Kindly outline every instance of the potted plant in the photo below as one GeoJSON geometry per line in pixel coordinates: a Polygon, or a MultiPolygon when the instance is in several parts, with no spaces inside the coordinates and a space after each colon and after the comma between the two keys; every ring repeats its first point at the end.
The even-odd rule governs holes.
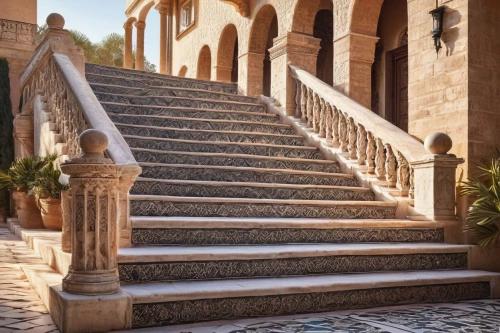
{"type": "Polygon", "coordinates": [[[30,157],[17,159],[13,162],[8,170],[4,172],[0,172],[0,189],[6,188],[12,191],[12,196],[15,202],[19,223],[21,227],[29,229],[36,229],[43,228],[42,218],[34,196],[28,192],[31,185],[35,180],[40,171],[56,160],[57,155],[51,155],[46,157],[30,157]]]}
{"type": "Polygon", "coordinates": [[[61,172],[51,164],[50,164],[41,170],[37,177],[31,186],[31,192],[37,197],[37,201],[40,209],[44,226],[48,229],[55,230],[62,230],[63,220],[63,216],[61,206],[61,191],[68,189],[68,186],[61,183],[60,180],[61,172]]]}
{"type": "Polygon", "coordinates": [[[478,243],[480,246],[491,247],[500,244],[500,157],[492,160],[489,165],[484,159],[478,167],[482,172],[480,179],[473,179],[467,182],[464,182],[461,191],[461,195],[473,195],[476,199],[468,211],[467,220],[465,231],[469,231],[478,236],[478,243]]]}

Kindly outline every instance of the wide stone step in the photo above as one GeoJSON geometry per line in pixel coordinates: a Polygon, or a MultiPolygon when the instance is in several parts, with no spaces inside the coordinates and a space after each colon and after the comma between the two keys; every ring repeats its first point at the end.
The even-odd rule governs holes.
{"type": "Polygon", "coordinates": [[[440,243],[444,242],[444,226],[437,227],[435,222],[384,219],[380,220],[370,219],[348,220],[330,219],[307,219],[289,218],[283,219],[263,218],[179,217],[161,217],[131,216],[132,230],[132,242],[135,246],[158,245],[223,245],[246,244],[289,244],[322,243],[371,243],[382,242],[386,243],[403,242],[440,243]]]}
{"type": "Polygon", "coordinates": [[[236,94],[237,92],[237,84],[231,83],[224,83],[212,81],[207,81],[188,78],[183,78],[155,73],[105,66],[86,63],[86,78],[91,82],[100,82],[96,75],[104,76],[116,77],[116,82],[120,82],[126,79],[131,79],[142,80],[145,85],[153,85],[170,87],[207,90],[236,94]]]}
{"type": "Polygon", "coordinates": [[[210,165],[208,166],[223,166],[246,167],[270,169],[288,169],[329,173],[340,173],[340,168],[336,162],[328,160],[302,159],[298,158],[250,155],[240,154],[186,152],[166,151],[149,149],[131,148],[132,152],[135,158],[138,162],[143,162],[169,164],[210,165]]]}
{"type": "Polygon", "coordinates": [[[356,179],[350,175],[344,174],[324,173],[298,170],[254,168],[226,166],[190,165],[158,164],[159,163],[140,163],[142,170],[142,177],[146,178],[161,179],[189,180],[212,181],[237,182],[244,182],[290,184],[317,185],[348,186],[358,186],[356,179]]]}
{"type": "Polygon", "coordinates": [[[400,304],[435,302],[448,302],[472,299],[482,299],[492,297],[494,285],[493,280],[498,279],[499,274],[480,271],[455,270],[457,271],[432,271],[388,272],[269,278],[219,280],[209,281],[187,281],[126,285],[121,289],[133,299],[132,326],[136,328],[205,321],[251,317],[287,315],[301,313],[312,313],[400,304]]]}
{"type": "Polygon", "coordinates": [[[238,143],[267,144],[293,146],[304,146],[305,140],[302,136],[292,135],[278,135],[266,133],[239,132],[187,129],[183,129],[155,126],[134,125],[128,124],[114,123],[123,135],[171,139],[188,140],[202,142],[227,142],[238,143]]]}
{"type": "Polygon", "coordinates": [[[94,92],[102,93],[127,95],[134,96],[163,97],[175,97],[195,99],[215,100],[222,101],[228,101],[246,103],[256,103],[257,99],[253,97],[211,91],[198,89],[179,88],[159,86],[134,87],[128,86],[123,86],[122,83],[128,81],[128,79],[124,78],[122,80],[108,83],[107,84],[90,82],[91,87],[94,92]]]}
{"type": "Polygon", "coordinates": [[[159,106],[145,105],[131,105],[120,103],[101,103],[105,110],[110,113],[143,116],[159,116],[177,118],[206,119],[224,120],[250,122],[267,123],[279,123],[279,116],[273,114],[252,112],[229,110],[218,110],[187,108],[183,108],[159,106]]]}
{"type": "Polygon", "coordinates": [[[468,268],[468,252],[471,246],[457,245],[415,243],[371,244],[362,244],[260,245],[153,247],[119,249],[118,257],[120,281],[127,283],[138,283],[183,280],[200,280],[240,278],[271,277],[326,274],[377,272],[388,271],[405,271],[464,269],[468,268]]]}
{"type": "Polygon", "coordinates": [[[221,101],[206,99],[198,99],[178,97],[139,96],[132,96],[124,94],[112,94],[96,92],[94,93],[100,102],[108,102],[121,103],[135,105],[151,105],[177,107],[185,107],[205,109],[224,110],[237,110],[251,112],[257,112],[262,113],[266,111],[265,105],[254,103],[247,103],[227,101],[221,101]]]}
{"type": "Polygon", "coordinates": [[[135,195],[131,195],[131,215],[138,216],[178,216],[201,217],[233,217],[308,218],[335,218],[356,219],[377,218],[375,219],[394,218],[397,203],[365,201],[331,201],[254,199],[180,197],[135,195]]]}
{"type": "Polygon", "coordinates": [[[183,129],[193,129],[219,131],[248,132],[273,134],[277,135],[281,134],[286,135],[296,135],[291,127],[287,125],[275,123],[265,123],[246,121],[223,120],[209,119],[185,118],[154,116],[141,116],[121,114],[111,114],[110,112],[109,116],[112,121],[116,123],[147,126],[156,126],[183,129]]]}
{"type": "Polygon", "coordinates": [[[201,152],[256,155],[265,156],[284,156],[300,158],[319,159],[322,157],[319,151],[315,147],[299,146],[290,146],[260,143],[232,142],[217,142],[171,139],[164,139],[164,138],[123,135],[130,147],[137,148],[154,149],[170,151],[201,152]]]}
{"type": "Polygon", "coordinates": [[[374,200],[374,195],[368,188],[354,187],[330,186],[256,183],[240,182],[187,181],[185,180],[164,180],[144,178],[138,178],[131,190],[131,194],[148,195],[160,195],[194,197],[217,197],[240,198],[272,199],[319,200],[356,201],[370,201],[374,200]]]}

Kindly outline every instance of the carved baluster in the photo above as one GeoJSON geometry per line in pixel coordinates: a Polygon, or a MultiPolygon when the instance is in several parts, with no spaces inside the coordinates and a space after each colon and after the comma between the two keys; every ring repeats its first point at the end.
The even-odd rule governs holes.
{"type": "Polygon", "coordinates": [[[307,87],[303,84],[301,84],[301,121],[305,123],[307,123],[307,107],[308,95],[308,91],[307,87]]]}
{"type": "Polygon", "coordinates": [[[348,130],[348,150],[350,154],[349,157],[351,159],[357,159],[357,142],[356,144],[357,139],[356,126],[354,122],[353,118],[349,117],[347,120],[348,130]]]}
{"type": "Polygon", "coordinates": [[[386,161],[384,144],[383,143],[381,139],[376,139],[376,146],[375,169],[375,175],[376,173],[378,179],[384,179],[385,177],[385,161],[386,161]]]}
{"type": "Polygon", "coordinates": [[[339,135],[339,116],[340,118],[339,112],[336,107],[333,107],[332,110],[332,146],[336,148],[340,146],[339,135]]]}
{"type": "Polygon", "coordinates": [[[347,126],[347,122],[346,117],[343,113],[343,112],[339,110],[339,139],[341,152],[347,152],[348,150],[348,145],[347,126]]]}
{"type": "Polygon", "coordinates": [[[319,137],[321,138],[325,138],[326,136],[326,121],[327,113],[326,104],[323,98],[320,98],[320,103],[319,122],[319,137]]]}
{"type": "Polygon", "coordinates": [[[391,145],[387,144],[385,145],[386,149],[386,159],[385,163],[386,175],[386,181],[388,182],[388,186],[391,187],[395,187],[397,183],[397,164],[396,157],[392,148],[391,145]]]}
{"type": "Polygon", "coordinates": [[[365,165],[366,160],[367,156],[366,152],[367,150],[367,133],[363,125],[358,125],[357,138],[357,152],[358,164],[361,165],[365,165]]]}
{"type": "Polygon", "coordinates": [[[295,96],[296,108],[295,116],[296,118],[300,118],[301,116],[301,85],[300,81],[296,80],[295,79],[296,85],[296,92],[295,96]]]}
{"type": "Polygon", "coordinates": [[[409,192],[410,182],[410,175],[409,164],[405,157],[398,151],[396,151],[396,156],[398,165],[397,176],[397,187],[400,191],[400,195],[403,196],[407,196],[409,192]]]}
{"type": "Polygon", "coordinates": [[[321,112],[320,105],[320,99],[318,94],[314,93],[314,97],[313,114],[313,131],[317,133],[319,133],[320,115],[320,110],[321,112]]]}
{"type": "Polygon", "coordinates": [[[415,197],[415,189],[414,176],[414,172],[413,168],[410,167],[409,172],[410,170],[409,183],[409,191],[408,196],[412,199],[416,198],[415,197]]]}
{"type": "Polygon", "coordinates": [[[314,98],[314,94],[312,90],[308,88],[307,108],[307,127],[312,127],[313,125],[313,116],[314,98]]]}
{"type": "Polygon", "coordinates": [[[327,101],[326,106],[325,125],[325,134],[326,140],[329,145],[331,145],[332,141],[332,125],[333,111],[331,106],[327,101]]]}
{"type": "Polygon", "coordinates": [[[367,169],[367,173],[373,174],[375,171],[375,160],[377,148],[376,140],[371,132],[368,132],[367,135],[368,142],[367,143],[366,153],[367,169]]]}

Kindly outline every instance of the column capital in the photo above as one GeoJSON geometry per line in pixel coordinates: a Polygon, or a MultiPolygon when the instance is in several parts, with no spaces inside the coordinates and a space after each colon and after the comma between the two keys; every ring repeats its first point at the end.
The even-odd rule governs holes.
{"type": "Polygon", "coordinates": [[[172,12],[172,5],[169,1],[169,3],[158,3],[154,8],[162,15],[168,15],[170,16],[172,12]]]}
{"type": "Polygon", "coordinates": [[[132,29],[133,27],[133,23],[131,22],[126,22],[125,24],[124,22],[123,28],[126,29],[132,29]]]}
{"type": "Polygon", "coordinates": [[[146,26],[146,22],[144,21],[136,21],[135,23],[134,21],[134,26],[138,29],[144,29],[146,26]]]}
{"type": "Polygon", "coordinates": [[[288,32],[286,35],[280,36],[274,39],[273,46],[269,51],[271,60],[285,54],[290,54],[292,53],[312,56],[317,57],[320,47],[321,40],[312,36],[299,33],[292,32],[288,32]]]}

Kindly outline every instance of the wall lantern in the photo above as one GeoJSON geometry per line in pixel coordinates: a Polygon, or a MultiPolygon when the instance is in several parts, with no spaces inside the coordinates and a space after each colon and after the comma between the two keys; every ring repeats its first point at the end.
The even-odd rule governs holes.
{"type": "Polygon", "coordinates": [[[441,48],[441,43],[440,39],[442,35],[443,31],[443,19],[446,6],[442,6],[430,11],[431,16],[432,14],[433,24],[432,37],[434,41],[434,45],[436,50],[436,53],[438,53],[440,48],[441,48]]]}

